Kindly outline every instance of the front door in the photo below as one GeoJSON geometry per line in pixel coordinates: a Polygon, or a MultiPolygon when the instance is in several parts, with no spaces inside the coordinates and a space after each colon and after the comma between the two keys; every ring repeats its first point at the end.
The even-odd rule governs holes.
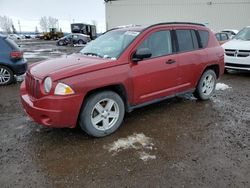
{"type": "Polygon", "coordinates": [[[171,30],[158,30],[160,31],[155,31],[145,37],[143,41],[139,46],[137,50],[141,48],[148,48],[152,55],[151,57],[143,60],[136,63],[131,62],[132,67],[131,68],[132,72],[131,73],[133,85],[134,97],[135,106],[136,105],[150,101],[155,99],[159,99],[166,96],[174,94],[178,89],[178,73],[177,64],[173,51],[171,35],[171,30]]]}

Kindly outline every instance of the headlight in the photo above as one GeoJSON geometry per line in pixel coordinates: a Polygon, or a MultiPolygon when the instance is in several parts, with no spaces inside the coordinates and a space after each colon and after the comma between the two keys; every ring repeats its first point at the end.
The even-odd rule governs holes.
{"type": "Polygon", "coordinates": [[[56,86],[54,94],[57,95],[68,95],[73,94],[75,93],[71,87],[67,85],[62,83],[58,83],[56,86]]]}
{"type": "Polygon", "coordinates": [[[52,87],[52,79],[50,77],[46,77],[44,81],[44,91],[47,93],[49,93],[52,87]]]}

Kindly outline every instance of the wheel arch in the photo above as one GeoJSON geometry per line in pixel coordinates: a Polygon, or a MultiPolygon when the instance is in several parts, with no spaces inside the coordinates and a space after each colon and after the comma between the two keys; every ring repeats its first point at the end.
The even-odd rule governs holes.
{"type": "Polygon", "coordinates": [[[213,65],[209,65],[205,68],[200,77],[202,76],[205,71],[209,70],[213,70],[215,73],[217,77],[217,80],[220,76],[220,68],[218,64],[211,64],[213,65]]]}
{"type": "Polygon", "coordinates": [[[208,70],[213,70],[215,72],[217,79],[220,77],[220,70],[219,65],[215,64],[210,65],[206,66],[199,76],[199,77],[196,81],[195,85],[195,89],[196,89],[203,74],[208,70]]]}
{"type": "Polygon", "coordinates": [[[15,74],[15,72],[12,67],[7,64],[5,64],[1,62],[0,61],[0,66],[3,66],[8,68],[13,72],[11,73],[15,74]]]}
{"type": "Polygon", "coordinates": [[[126,111],[128,110],[128,105],[127,92],[124,85],[122,84],[113,84],[115,85],[103,86],[105,87],[96,88],[87,92],[87,94],[85,95],[83,103],[84,103],[89,96],[95,93],[105,91],[112,91],[118,94],[122,99],[124,103],[126,111]]]}
{"type": "Polygon", "coordinates": [[[120,83],[121,84],[115,84],[106,86],[93,89],[88,91],[84,97],[82,102],[80,110],[78,115],[77,122],[79,122],[80,115],[82,110],[85,106],[86,102],[90,96],[96,93],[104,91],[112,91],[118,94],[122,99],[124,103],[125,109],[126,112],[130,112],[129,104],[127,96],[127,92],[124,85],[120,83]]]}

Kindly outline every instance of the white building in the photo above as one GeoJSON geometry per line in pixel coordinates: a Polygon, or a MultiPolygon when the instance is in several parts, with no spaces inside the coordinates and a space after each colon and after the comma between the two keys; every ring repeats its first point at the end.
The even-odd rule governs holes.
{"type": "Polygon", "coordinates": [[[106,18],[106,23],[107,29],[117,26],[122,25],[134,24],[145,25],[161,22],[186,21],[189,22],[197,22],[205,24],[214,31],[218,31],[224,29],[240,29],[245,26],[250,25],[250,0],[105,0],[106,18]]]}

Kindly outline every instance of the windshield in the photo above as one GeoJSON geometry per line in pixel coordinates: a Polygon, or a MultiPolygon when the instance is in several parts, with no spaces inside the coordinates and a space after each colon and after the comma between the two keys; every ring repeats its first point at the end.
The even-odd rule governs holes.
{"type": "Polygon", "coordinates": [[[241,40],[250,40],[250,27],[247,27],[243,29],[234,37],[234,39],[241,40]]]}
{"type": "Polygon", "coordinates": [[[81,51],[82,54],[90,56],[96,56],[101,58],[112,59],[117,59],[121,54],[136,37],[139,33],[140,32],[134,31],[114,30],[112,30],[99,37],[85,46],[81,51]]]}

